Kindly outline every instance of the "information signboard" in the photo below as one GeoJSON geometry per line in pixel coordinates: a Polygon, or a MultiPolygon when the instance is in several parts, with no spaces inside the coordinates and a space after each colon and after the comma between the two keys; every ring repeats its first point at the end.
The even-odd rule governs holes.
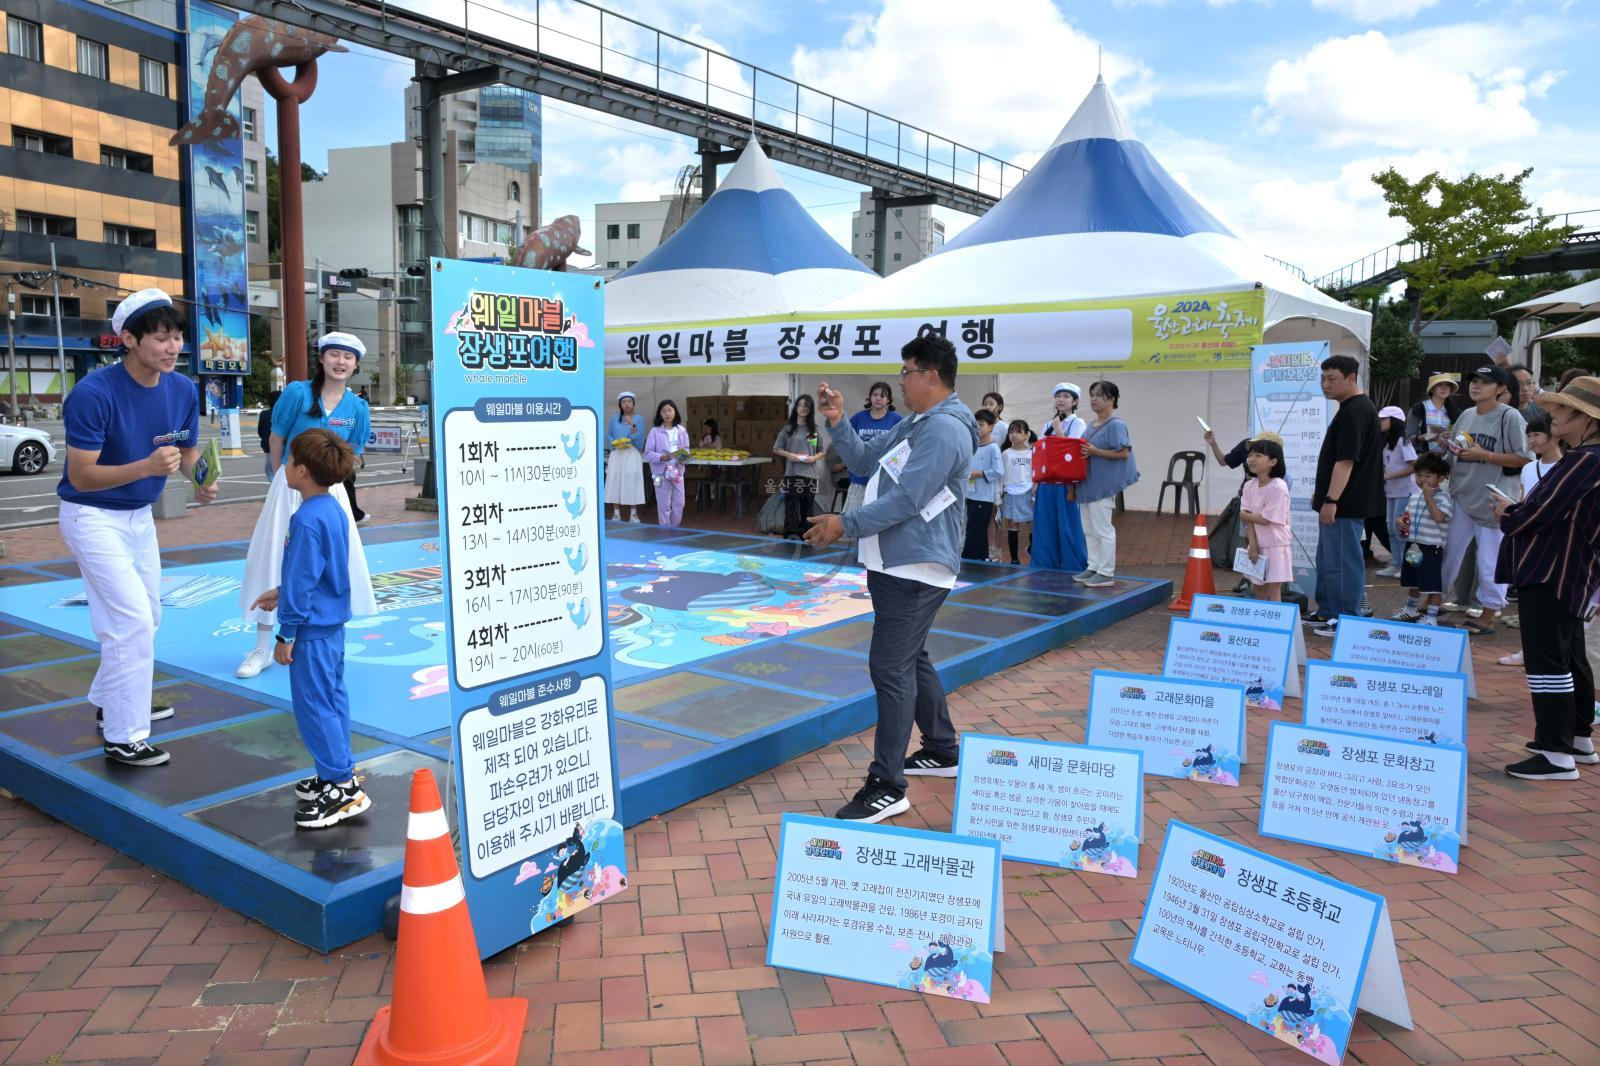
{"type": "Polygon", "coordinates": [[[1303,722],[1308,726],[1350,731],[1464,748],[1466,733],[1466,677],[1459,673],[1402,670],[1340,662],[1319,660],[1308,663],[1303,722]]]}
{"type": "Polygon", "coordinates": [[[1230,625],[1179,618],[1171,620],[1163,664],[1163,676],[1244,684],[1247,704],[1267,710],[1281,710],[1294,642],[1290,633],[1278,630],[1230,625]]]}
{"type": "Polygon", "coordinates": [[[1464,629],[1444,626],[1430,626],[1354,616],[1342,616],[1338,621],[1330,660],[1414,671],[1443,672],[1460,672],[1466,677],[1468,698],[1477,697],[1468,633],[1464,629]]]}
{"type": "Polygon", "coordinates": [[[1191,619],[1277,630],[1288,633],[1292,636],[1290,661],[1285,686],[1285,696],[1302,696],[1300,673],[1307,660],[1305,641],[1299,610],[1296,604],[1197,593],[1192,599],[1190,615],[1191,619]]]}
{"type": "Polygon", "coordinates": [[[1237,787],[1241,764],[1248,762],[1245,693],[1242,685],[1096,670],[1091,675],[1086,741],[1094,746],[1140,750],[1145,773],[1237,787]]]}

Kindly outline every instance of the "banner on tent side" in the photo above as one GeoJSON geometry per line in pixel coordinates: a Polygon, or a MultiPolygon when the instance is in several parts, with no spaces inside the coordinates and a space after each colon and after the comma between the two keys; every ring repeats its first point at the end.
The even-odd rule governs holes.
{"type": "Polygon", "coordinates": [[[1259,289],[997,306],[857,313],[849,318],[812,313],[787,316],[611,328],[604,339],[607,373],[664,375],[775,370],[883,375],[886,367],[897,368],[903,344],[930,332],[950,339],[967,372],[1021,372],[1071,366],[1080,372],[1244,369],[1263,334],[1265,292],[1259,289]]]}
{"type": "Polygon", "coordinates": [[[1135,965],[1302,1052],[1330,1064],[1339,1064],[1346,1049],[1358,1007],[1410,1030],[1412,1021],[1384,897],[1173,820],[1169,825],[1130,960],[1135,965]]]}
{"type": "Polygon", "coordinates": [[[1198,620],[1283,631],[1292,634],[1291,654],[1285,685],[1285,696],[1302,696],[1300,673],[1307,660],[1303,630],[1297,605],[1293,604],[1215,595],[1200,594],[1192,598],[1190,618],[1198,620]]]}
{"type": "Polygon", "coordinates": [[[1343,616],[1339,619],[1330,660],[1334,661],[1438,673],[1461,673],[1466,677],[1468,698],[1477,698],[1469,638],[1466,630],[1454,627],[1432,626],[1352,616],[1343,616]]]}
{"type": "Polygon", "coordinates": [[[1292,656],[1293,634],[1284,631],[1222,624],[1192,619],[1171,619],[1163,666],[1163,676],[1203,680],[1216,680],[1245,685],[1247,704],[1269,710],[1281,709],[1292,656]]]}
{"type": "Polygon", "coordinates": [[[1291,555],[1296,579],[1303,589],[1311,589],[1315,570],[1315,550],[1319,532],[1318,516],[1310,507],[1321,444],[1334,414],[1334,406],[1321,394],[1320,365],[1330,354],[1330,345],[1324,340],[1295,343],[1259,344],[1253,348],[1250,366],[1250,435],[1271,430],[1282,437],[1291,508],[1291,555]]]}
{"type": "Polygon", "coordinates": [[[1172,679],[1141,674],[1094,670],[1091,675],[1086,742],[1094,746],[1135,750],[1141,753],[1143,771],[1153,774],[1237,787],[1241,764],[1248,761],[1245,690],[1242,685],[1196,680],[1172,679]]]}
{"type": "Polygon", "coordinates": [[[1339,850],[1446,873],[1456,874],[1464,835],[1467,755],[1464,749],[1279,722],[1270,728],[1258,832],[1262,835],[1339,850]]]}
{"type": "Polygon", "coordinates": [[[1004,949],[1000,843],[995,840],[789,814],[782,816],[766,964],[981,1003],[990,1002],[995,951],[1004,949]]]}
{"type": "Polygon", "coordinates": [[[1307,664],[1303,724],[1313,727],[1341,730],[1463,748],[1466,734],[1466,677],[1458,672],[1441,673],[1394,669],[1339,662],[1317,660],[1307,664]]]}
{"type": "Polygon", "coordinates": [[[1138,751],[1019,738],[963,734],[952,833],[999,840],[1004,858],[1130,878],[1138,876],[1138,850],[1142,835],[1142,758],[1138,751]]]}

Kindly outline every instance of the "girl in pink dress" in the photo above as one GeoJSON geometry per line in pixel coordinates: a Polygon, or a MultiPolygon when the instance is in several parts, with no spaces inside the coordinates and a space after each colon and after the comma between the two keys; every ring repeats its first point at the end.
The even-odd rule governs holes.
{"type": "Polygon", "coordinates": [[[1293,577],[1290,543],[1290,495],[1285,481],[1286,467],[1281,446],[1273,440],[1255,440],[1249,444],[1245,466],[1256,479],[1247,483],[1243,490],[1240,515],[1248,533],[1248,553],[1252,562],[1267,561],[1263,580],[1251,579],[1255,598],[1276,602],[1281,600],[1282,585],[1293,577]]]}

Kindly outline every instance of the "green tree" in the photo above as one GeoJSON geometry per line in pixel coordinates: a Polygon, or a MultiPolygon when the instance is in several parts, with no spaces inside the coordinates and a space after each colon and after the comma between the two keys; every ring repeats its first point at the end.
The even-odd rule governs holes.
{"type": "MultiPolygon", "coordinates": [[[[281,179],[278,161],[269,149],[266,154],[267,214],[267,238],[269,262],[281,262],[280,202],[281,194],[281,179]]],[[[308,164],[301,162],[302,182],[321,181],[326,174],[316,170],[308,164]]]]}
{"type": "Polygon", "coordinates": [[[250,343],[252,356],[250,374],[245,378],[244,385],[245,400],[247,404],[264,403],[271,394],[271,362],[268,356],[272,345],[270,320],[265,314],[251,314],[250,319],[251,332],[250,343]]]}
{"type": "Polygon", "coordinates": [[[1410,330],[1406,308],[1403,302],[1390,302],[1378,309],[1374,315],[1371,332],[1369,366],[1373,383],[1372,391],[1374,402],[1382,406],[1404,400],[1406,383],[1418,375],[1423,359],[1423,350],[1420,338],[1410,330]]]}
{"type": "Polygon", "coordinates": [[[1413,334],[1451,307],[1504,286],[1496,271],[1526,256],[1557,248],[1576,227],[1554,225],[1552,220],[1529,202],[1522,186],[1533,171],[1530,167],[1511,177],[1470,174],[1455,182],[1434,171],[1411,183],[1392,167],[1372,176],[1389,205],[1388,215],[1401,219],[1407,226],[1403,241],[1416,244],[1422,253],[1403,267],[1416,298],[1408,326],[1413,334]]]}

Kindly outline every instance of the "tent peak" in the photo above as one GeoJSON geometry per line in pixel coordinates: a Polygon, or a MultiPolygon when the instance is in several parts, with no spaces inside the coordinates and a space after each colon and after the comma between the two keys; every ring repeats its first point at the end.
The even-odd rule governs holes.
{"type": "Polygon", "coordinates": [[[725,180],[718,184],[718,192],[728,189],[741,189],[752,192],[761,192],[784,187],[770,162],[756,140],[751,138],[725,180]]]}
{"type": "Polygon", "coordinates": [[[1064,144],[1087,139],[1108,139],[1118,141],[1138,141],[1102,76],[1097,75],[1095,83],[1051,145],[1052,148],[1064,144]]]}

